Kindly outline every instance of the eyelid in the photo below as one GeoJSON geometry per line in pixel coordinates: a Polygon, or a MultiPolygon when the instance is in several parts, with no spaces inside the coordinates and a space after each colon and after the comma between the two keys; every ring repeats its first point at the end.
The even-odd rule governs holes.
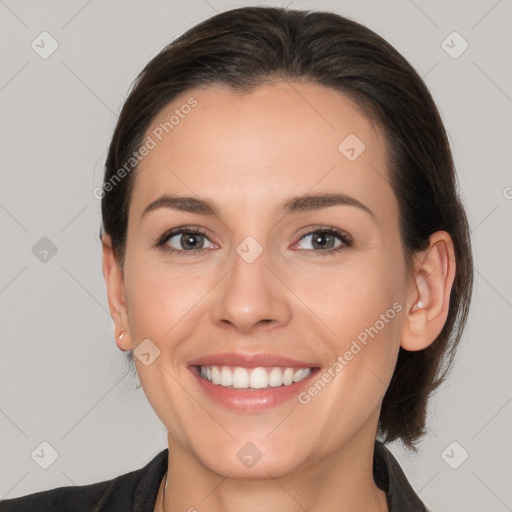
{"type": "Polygon", "coordinates": [[[208,231],[204,228],[200,228],[195,226],[189,225],[181,225],[183,226],[178,226],[165,231],[162,235],[157,238],[158,242],[162,242],[167,239],[178,234],[182,234],[184,232],[188,233],[189,232],[200,234],[204,236],[209,239],[211,236],[208,231]]]}
{"type": "Polygon", "coordinates": [[[211,235],[208,234],[207,230],[203,228],[199,228],[195,226],[186,225],[173,228],[166,231],[160,236],[159,236],[155,242],[155,246],[168,252],[181,255],[190,254],[196,254],[206,250],[211,250],[211,248],[192,249],[187,251],[173,248],[167,245],[168,240],[176,236],[185,233],[193,233],[201,235],[208,239],[211,244],[218,247],[216,243],[210,239],[211,235]]]}
{"type": "Polygon", "coordinates": [[[347,232],[341,229],[337,228],[333,226],[325,225],[315,225],[304,228],[298,236],[299,240],[308,235],[319,232],[328,232],[340,237],[342,239],[344,239],[345,243],[353,244],[353,239],[351,235],[347,232]]]}
{"type": "MultiPolygon", "coordinates": [[[[199,228],[195,226],[186,225],[170,229],[158,238],[155,245],[160,248],[171,253],[182,255],[189,254],[197,254],[206,250],[210,250],[213,248],[203,248],[187,250],[177,249],[170,247],[166,245],[169,239],[175,236],[185,233],[195,233],[203,236],[207,239],[214,245],[219,246],[209,238],[210,236],[205,228],[199,228]]],[[[336,248],[316,251],[309,249],[298,249],[298,251],[305,251],[309,253],[320,254],[328,254],[333,253],[345,248],[353,245],[353,238],[346,232],[333,226],[319,225],[305,227],[298,236],[297,242],[292,245],[299,243],[302,239],[315,233],[328,233],[333,235],[341,241],[342,245],[336,248]]]]}
{"type": "Polygon", "coordinates": [[[333,226],[319,225],[314,226],[309,226],[298,236],[298,240],[293,245],[299,243],[302,239],[315,233],[327,233],[333,235],[341,241],[341,245],[337,247],[323,250],[297,249],[300,252],[306,252],[318,256],[332,254],[347,248],[353,246],[354,242],[352,236],[343,230],[340,229],[333,226]]]}

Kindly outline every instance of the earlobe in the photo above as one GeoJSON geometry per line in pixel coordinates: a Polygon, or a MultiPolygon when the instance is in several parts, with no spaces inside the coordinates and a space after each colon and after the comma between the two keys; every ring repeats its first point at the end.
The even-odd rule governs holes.
{"type": "Polygon", "coordinates": [[[126,304],[124,294],[124,275],[122,270],[119,266],[115,256],[110,237],[111,236],[103,234],[102,238],[103,254],[102,267],[106,285],[109,308],[115,327],[115,341],[120,350],[126,351],[131,349],[131,343],[128,328],[128,318],[126,304]]]}
{"type": "Polygon", "coordinates": [[[127,351],[131,350],[131,347],[127,336],[125,340],[125,336],[127,335],[127,332],[123,330],[116,336],[115,337],[118,348],[123,351],[127,351]]]}
{"type": "Polygon", "coordinates": [[[442,231],[432,234],[429,240],[430,244],[427,250],[417,254],[413,278],[414,284],[414,289],[410,296],[413,304],[408,307],[401,338],[401,347],[406,350],[413,351],[421,350],[433,343],[440,333],[446,321],[448,315],[450,294],[455,275],[455,260],[452,239],[447,232],[442,231]]]}

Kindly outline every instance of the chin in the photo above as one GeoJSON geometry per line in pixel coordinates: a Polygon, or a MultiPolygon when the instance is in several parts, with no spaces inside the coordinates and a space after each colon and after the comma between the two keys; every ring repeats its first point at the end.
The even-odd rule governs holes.
{"type": "Polygon", "coordinates": [[[299,455],[285,448],[277,448],[272,452],[268,449],[258,453],[254,448],[250,448],[244,444],[240,450],[227,449],[224,453],[218,453],[214,455],[211,453],[199,458],[202,464],[212,472],[224,477],[229,476],[230,479],[242,480],[266,480],[276,478],[280,478],[296,471],[300,464],[299,455]],[[248,454],[254,449],[253,455],[248,454]]]}

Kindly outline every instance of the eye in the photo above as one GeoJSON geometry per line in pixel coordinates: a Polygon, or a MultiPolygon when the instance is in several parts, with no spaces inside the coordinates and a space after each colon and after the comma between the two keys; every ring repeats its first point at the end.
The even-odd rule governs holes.
{"type": "Polygon", "coordinates": [[[312,250],[315,252],[334,252],[336,251],[352,245],[352,240],[348,235],[335,228],[330,227],[328,228],[315,228],[315,231],[310,231],[301,237],[300,241],[305,240],[305,247],[298,247],[302,250],[312,250]]]}
{"type": "Polygon", "coordinates": [[[191,227],[181,227],[166,233],[161,237],[157,243],[157,246],[171,253],[179,253],[183,254],[187,252],[193,252],[204,249],[208,249],[216,247],[201,230],[191,227]],[[205,246],[205,239],[207,243],[205,246]]]}
{"type": "MultiPolygon", "coordinates": [[[[185,227],[176,228],[163,234],[160,239],[156,242],[156,246],[167,252],[173,253],[179,255],[193,254],[202,250],[219,247],[211,242],[206,234],[198,228],[183,226],[185,227]]],[[[301,237],[299,243],[305,240],[304,246],[297,249],[318,253],[331,253],[349,247],[353,244],[351,237],[347,234],[333,227],[320,227],[308,232],[301,237]]]]}

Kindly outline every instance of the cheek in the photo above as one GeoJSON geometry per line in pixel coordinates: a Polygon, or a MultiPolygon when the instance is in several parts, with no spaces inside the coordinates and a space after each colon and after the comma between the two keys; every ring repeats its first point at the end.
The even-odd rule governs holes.
{"type": "Polygon", "coordinates": [[[180,377],[181,341],[192,336],[197,323],[190,320],[205,293],[206,279],[192,273],[183,266],[181,271],[171,270],[169,266],[149,259],[147,254],[133,250],[126,262],[125,271],[125,279],[127,294],[127,306],[134,351],[134,359],[138,376],[145,394],[154,411],[165,425],[172,426],[174,434],[184,438],[186,429],[183,425],[183,417],[177,412],[191,409],[189,397],[178,382],[180,377]],[[155,346],[148,351],[158,354],[154,361],[147,365],[137,357],[137,346],[148,338],[155,346]]]}
{"type": "Polygon", "coordinates": [[[141,255],[141,257],[134,256],[127,265],[127,270],[125,276],[128,292],[127,300],[128,312],[132,329],[137,335],[157,340],[166,338],[171,342],[173,337],[171,333],[179,323],[180,331],[187,322],[181,322],[198,304],[205,293],[206,280],[199,275],[196,275],[184,266],[177,270],[160,263],[149,264],[147,256],[141,255]]]}
{"type": "Polygon", "coordinates": [[[356,338],[361,332],[377,323],[377,328],[384,334],[388,334],[395,339],[401,323],[396,319],[398,306],[393,309],[393,304],[403,301],[404,280],[399,256],[392,254],[387,255],[376,248],[366,252],[362,251],[345,257],[335,264],[319,266],[308,262],[295,265],[292,272],[288,272],[287,279],[288,285],[307,307],[312,320],[321,327],[326,335],[330,332],[329,339],[334,339],[333,347],[338,352],[343,349],[347,341],[356,338]]]}
{"type": "Polygon", "coordinates": [[[353,435],[378,409],[387,389],[395,367],[400,344],[400,335],[403,319],[403,308],[400,292],[400,277],[394,279],[387,265],[373,261],[373,265],[364,265],[365,272],[355,272],[354,267],[348,272],[331,275],[332,286],[329,293],[316,291],[309,298],[319,307],[316,311],[329,328],[323,338],[328,348],[327,367],[322,369],[317,378],[299,399],[302,404],[306,404],[304,410],[310,418],[315,418],[315,423],[326,426],[320,435],[327,445],[339,443],[340,437],[353,435]]]}
{"type": "Polygon", "coordinates": [[[346,264],[316,272],[314,276],[305,272],[294,281],[305,304],[311,305],[315,317],[320,319],[318,330],[324,333],[322,337],[328,347],[327,363],[336,377],[329,386],[334,394],[330,403],[351,402],[352,398],[357,399],[349,408],[357,411],[357,402],[375,406],[383,396],[393,373],[399,348],[403,319],[403,292],[404,282],[400,257],[391,253],[387,256],[380,251],[369,252],[365,255],[359,255],[346,264]],[[338,366],[332,367],[338,361],[338,366]]]}

